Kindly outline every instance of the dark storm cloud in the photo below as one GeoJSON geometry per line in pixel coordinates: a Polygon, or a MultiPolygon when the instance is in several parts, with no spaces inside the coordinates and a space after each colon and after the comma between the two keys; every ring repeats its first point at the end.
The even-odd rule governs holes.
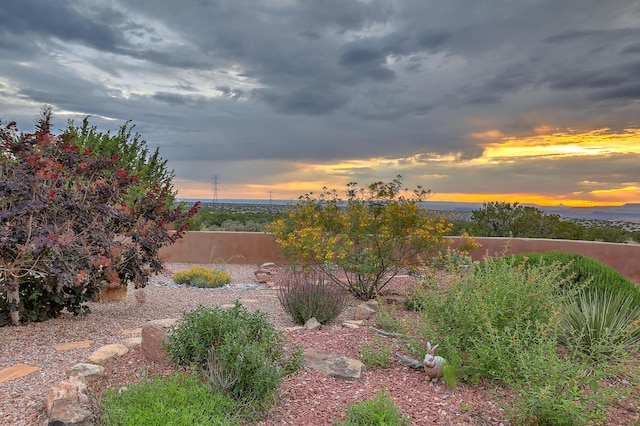
{"type": "Polygon", "coordinates": [[[91,18],[78,12],[73,6],[73,2],[65,1],[54,2],[38,0],[5,1],[0,9],[0,33],[7,35],[33,37],[53,37],[66,41],[79,42],[100,50],[112,50],[117,43],[118,38],[109,25],[91,18]]]}
{"type": "Polygon", "coordinates": [[[312,88],[303,88],[287,93],[279,93],[273,90],[261,89],[256,89],[252,91],[252,96],[256,99],[263,101],[280,113],[287,114],[318,115],[326,114],[339,108],[347,102],[347,98],[336,90],[328,88],[312,88]]]}
{"type": "MultiPolygon", "coordinates": [[[[131,119],[147,141],[162,148],[163,155],[179,164],[178,177],[208,170],[206,166],[189,169],[188,161],[257,162],[267,159],[282,164],[380,158],[453,156],[461,162],[482,156],[481,140],[471,135],[487,132],[508,135],[532,135],[539,127],[590,129],[594,126],[620,128],[638,123],[640,92],[640,4],[626,0],[523,0],[468,1],[464,0],[276,0],[256,3],[238,0],[192,1],[157,0],[25,0],[5,2],[0,9],[0,118],[32,121],[42,104],[50,104],[76,118],[91,114],[100,125],[112,128],[131,119]]],[[[459,179],[446,181],[447,191],[461,192],[452,182],[471,182],[480,188],[483,179],[505,187],[511,182],[529,188],[526,166],[504,164],[459,172],[459,179]]],[[[567,170],[548,168],[539,182],[553,186],[552,176],[582,173],[574,163],[566,162],[567,170]]],[[[373,166],[366,173],[379,172],[373,166]]]]}

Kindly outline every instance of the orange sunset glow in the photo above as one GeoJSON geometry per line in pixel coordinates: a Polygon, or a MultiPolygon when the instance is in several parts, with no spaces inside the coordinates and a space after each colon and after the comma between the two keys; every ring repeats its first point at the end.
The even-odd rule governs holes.
{"type": "MultiPolygon", "coordinates": [[[[490,201],[515,202],[548,206],[563,204],[567,206],[613,206],[640,201],[640,182],[629,182],[620,186],[604,182],[582,180],[574,183],[575,188],[565,193],[519,192],[502,193],[488,192],[443,191],[438,189],[440,185],[463,171],[471,172],[475,169],[491,167],[495,174],[501,174],[501,165],[526,165],[534,161],[546,164],[561,160],[580,160],[586,158],[605,161],[612,156],[640,156],[640,129],[626,129],[620,132],[613,132],[608,127],[580,133],[571,131],[555,131],[549,128],[536,128],[536,134],[526,137],[515,137],[503,134],[496,130],[472,134],[484,151],[480,157],[461,161],[456,153],[444,154],[425,153],[403,158],[375,158],[347,160],[329,163],[295,163],[293,170],[269,183],[239,184],[225,183],[222,198],[241,199],[282,199],[293,200],[303,194],[310,192],[318,193],[324,187],[342,190],[348,182],[370,183],[365,177],[372,171],[382,169],[390,171],[389,179],[398,174],[405,176],[419,175],[423,182],[415,182],[433,190],[432,201],[473,202],[480,203],[490,201]],[[424,169],[428,173],[416,173],[424,169]]],[[[210,199],[212,187],[194,182],[178,182],[179,197],[210,199]]],[[[410,181],[405,181],[410,188],[414,183],[410,181]]]]}

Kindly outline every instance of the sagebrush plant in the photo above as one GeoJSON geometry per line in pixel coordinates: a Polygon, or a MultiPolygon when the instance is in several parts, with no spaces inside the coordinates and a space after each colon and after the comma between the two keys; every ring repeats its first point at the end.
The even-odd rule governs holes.
{"type": "Polygon", "coordinates": [[[560,341],[576,353],[587,359],[598,362],[623,359],[630,353],[638,351],[640,347],[640,304],[636,303],[633,296],[627,292],[616,290],[583,289],[576,298],[567,302],[566,311],[560,324],[560,341]]]}
{"type": "Polygon", "coordinates": [[[376,394],[374,400],[367,400],[350,404],[347,409],[346,419],[342,421],[338,420],[334,422],[334,426],[367,426],[374,425],[397,426],[409,425],[410,421],[409,417],[402,414],[395,404],[394,401],[386,389],[381,389],[376,394]]]}
{"type": "Polygon", "coordinates": [[[263,408],[271,404],[275,391],[283,378],[298,371],[302,366],[302,350],[300,346],[286,347],[284,334],[280,332],[269,322],[267,314],[259,311],[250,312],[236,300],[234,307],[227,309],[200,306],[193,310],[184,312],[178,323],[170,329],[165,346],[170,359],[175,366],[194,367],[203,375],[210,379],[212,388],[223,391],[236,399],[249,404],[256,409],[263,408]]]}
{"type": "Polygon", "coordinates": [[[359,359],[368,369],[382,369],[390,367],[393,353],[394,345],[385,338],[375,334],[372,338],[362,340],[358,343],[359,359]]]}
{"type": "Polygon", "coordinates": [[[320,195],[310,194],[303,195],[291,208],[288,215],[269,224],[267,231],[275,236],[276,242],[288,258],[304,267],[314,268],[323,272],[338,285],[349,291],[358,298],[364,300],[375,298],[394,276],[412,266],[420,256],[428,257],[445,245],[444,237],[453,227],[445,217],[436,216],[419,205],[431,193],[418,186],[411,197],[402,195],[401,175],[390,182],[376,182],[365,188],[358,188],[355,181],[347,185],[346,200],[342,200],[335,190],[324,189],[320,195]]]}
{"type": "Polygon", "coordinates": [[[309,319],[314,318],[321,324],[328,324],[340,315],[347,304],[349,299],[346,291],[327,278],[325,274],[314,270],[308,271],[300,271],[292,270],[285,273],[279,281],[278,299],[285,312],[289,314],[295,323],[303,326],[309,319]]]}
{"type": "Polygon", "coordinates": [[[178,372],[165,377],[158,376],[151,378],[143,377],[139,383],[128,385],[125,390],[107,389],[101,402],[101,424],[108,426],[135,425],[155,426],[174,425],[242,425],[242,406],[236,401],[227,395],[212,393],[209,385],[196,376],[178,372]]]}
{"type": "Polygon", "coordinates": [[[180,284],[184,284],[204,288],[214,288],[221,287],[231,282],[231,276],[226,271],[220,270],[215,270],[202,266],[193,266],[185,271],[179,271],[173,274],[172,278],[175,283],[180,284]]]}
{"type": "Polygon", "coordinates": [[[80,149],[72,133],[52,134],[52,108],[44,107],[34,133],[19,133],[14,121],[0,129],[0,280],[4,294],[0,325],[10,324],[18,325],[20,321],[32,317],[21,302],[21,289],[23,277],[36,276],[42,278],[32,283],[36,291],[54,293],[48,302],[61,304],[76,314],[87,312],[81,303],[91,300],[103,282],[125,285],[131,282],[137,287],[145,287],[150,274],[163,270],[158,252],[161,247],[172,243],[182,236],[186,229],[186,222],[174,232],[170,232],[169,224],[184,221],[196,213],[199,203],[185,213],[181,206],[173,208],[169,202],[171,192],[169,187],[158,184],[139,187],[140,177],[118,163],[119,155],[106,156],[96,154],[90,149],[80,149]],[[141,190],[133,205],[126,204],[128,191],[134,187],[141,190]]]}

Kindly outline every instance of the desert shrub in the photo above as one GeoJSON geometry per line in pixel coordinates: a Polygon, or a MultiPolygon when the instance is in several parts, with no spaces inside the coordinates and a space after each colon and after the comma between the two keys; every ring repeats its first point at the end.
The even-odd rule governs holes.
{"type": "Polygon", "coordinates": [[[566,311],[560,324],[560,341],[577,353],[592,361],[604,361],[623,358],[630,352],[637,351],[640,346],[640,304],[636,303],[632,295],[624,292],[603,290],[582,290],[577,298],[568,302],[566,311]]]}
{"type": "Polygon", "coordinates": [[[450,284],[447,291],[427,286],[423,291],[421,307],[426,322],[425,331],[432,342],[437,341],[444,348],[441,354],[445,359],[463,353],[461,371],[463,380],[475,382],[482,378],[497,381],[517,390],[516,409],[512,414],[514,421],[525,423],[538,420],[542,424],[552,424],[559,419],[571,418],[579,411],[578,419],[597,420],[601,418],[606,402],[605,394],[590,391],[590,385],[595,378],[583,375],[584,367],[568,358],[560,358],[556,352],[561,320],[567,302],[575,299],[575,294],[558,290],[568,267],[557,263],[547,264],[524,261],[517,263],[514,257],[497,261],[489,258],[469,275],[462,276],[450,284]]]}
{"type": "Polygon", "coordinates": [[[394,276],[419,261],[420,256],[429,257],[445,244],[444,236],[453,226],[443,217],[438,217],[420,206],[420,202],[430,194],[419,186],[410,198],[401,195],[403,191],[401,176],[390,182],[376,182],[365,188],[358,189],[355,182],[348,185],[346,200],[339,199],[336,190],[330,191],[325,188],[319,196],[308,194],[300,197],[298,202],[292,205],[288,215],[269,224],[268,229],[287,257],[302,266],[320,270],[338,285],[349,291],[356,297],[363,300],[375,298],[394,276]]]}
{"type": "Polygon", "coordinates": [[[524,382],[518,386],[518,394],[515,399],[513,408],[507,410],[513,424],[520,425],[565,425],[570,426],[598,424],[606,424],[606,406],[608,402],[617,399],[616,395],[612,392],[599,386],[597,377],[591,377],[585,376],[582,370],[584,366],[553,362],[547,365],[547,370],[538,370],[531,375],[532,382],[524,382]]]}
{"type": "Polygon", "coordinates": [[[227,272],[220,270],[214,270],[201,266],[192,266],[191,268],[185,271],[180,271],[173,274],[172,279],[178,284],[184,284],[204,288],[215,288],[223,286],[231,282],[231,277],[227,272]]]}
{"type": "Polygon", "coordinates": [[[373,425],[400,426],[410,424],[410,419],[406,416],[402,415],[400,411],[396,406],[392,398],[388,395],[386,390],[383,389],[377,392],[374,400],[368,400],[350,404],[347,409],[346,419],[343,421],[336,421],[333,425],[340,426],[368,426],[373,425]]]}
{"type": "Polygon", "coordinates": [[[279,285],[278,298],[282,307],[291,317],[296,324],[305,324],[310,318],[315,317],[320,324],[328,324],[340,315],[348,301],[348,293],[327,279],[324,274],[313,271],[307,272],[293,271],[285,274],[279,285]]]}
{"type": "Polygon", "coordinates": [[[393,345],[386,339],[380,336],[376,335],[373,338],[360,341],[358,345],[359,355],[360,361],[369,369],[386,368],[390,367],[393,350],[393,345]]]}
{"type": "Polygon", "coordinates": [[[242,407],[233,399],[226,395],[212,393],[208,384],[202,381],[196,376],[180,373],[175,373],[166,377],[143,378],[139,383],[130,385],[124,390],[108,389],[101,402],[101,423],[107,426],[134,425],[158,426],[171,425],[242,425],[241,418],[238,414],[242,407]]]}
{"type": "Polygon", "coordinates": [[[209,308],[200,306],[193,310],[184,312],[181,319],[169,332],[166,345],[167,353],[175,366],[193,366],[210,379],[213,389],[222,390],[234,398],[248,403],[257,408],[268,406],[282,378],[297,371],[302,365],[302,351],[300,347],[286,348],[284,334],[275,330],[274,326],[269,322],[267,314],[259,311],[250,312],[237,301],[235,306],[225,310],[218,307],[209,308]],[[218,380],[217,377],[230,379],[218,380]],[[233,382],[227,386],[228,381],[233,382]]]}
{"type": "Polygon", "coordinates": [[[437,332],[437,337],[450,339],[456,343],[457,348],[467,350],[475,346],[493,346],[493,342],[487,341],[491,335],[502,333],[506,328],[523,327],[528,330],[540,324],[548,327],[551,333],[556,331],[559,314],[562,309],[562,300],[557,291],[560,282],[564,276],[564,267],[557,264],[547,265],[530,264],[526,262],[516,264],[514,258],[511,262],[496,261],[487,257],[482,267],[475,268],[471,274],[463,276],[450,284],[447,291],[434,288],[425,290],[419,295],[422,300],[418,304],[423,310],[426,322],[437,332]]]}

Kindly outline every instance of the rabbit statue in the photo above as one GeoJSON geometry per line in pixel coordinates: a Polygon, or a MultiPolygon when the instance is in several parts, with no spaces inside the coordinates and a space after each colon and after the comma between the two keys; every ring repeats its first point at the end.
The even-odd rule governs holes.
{"type": "Polygon", "coordinates": [[[443,377],[442,366],[447,362],[444,358],[435,355],[437,349],[439,345],[436,345],[432,347],[430,342],[427,342],[427,353],[425,356],[423,363],[425,372],[429,380],[433,382],[437,382],[443,377]]]}

